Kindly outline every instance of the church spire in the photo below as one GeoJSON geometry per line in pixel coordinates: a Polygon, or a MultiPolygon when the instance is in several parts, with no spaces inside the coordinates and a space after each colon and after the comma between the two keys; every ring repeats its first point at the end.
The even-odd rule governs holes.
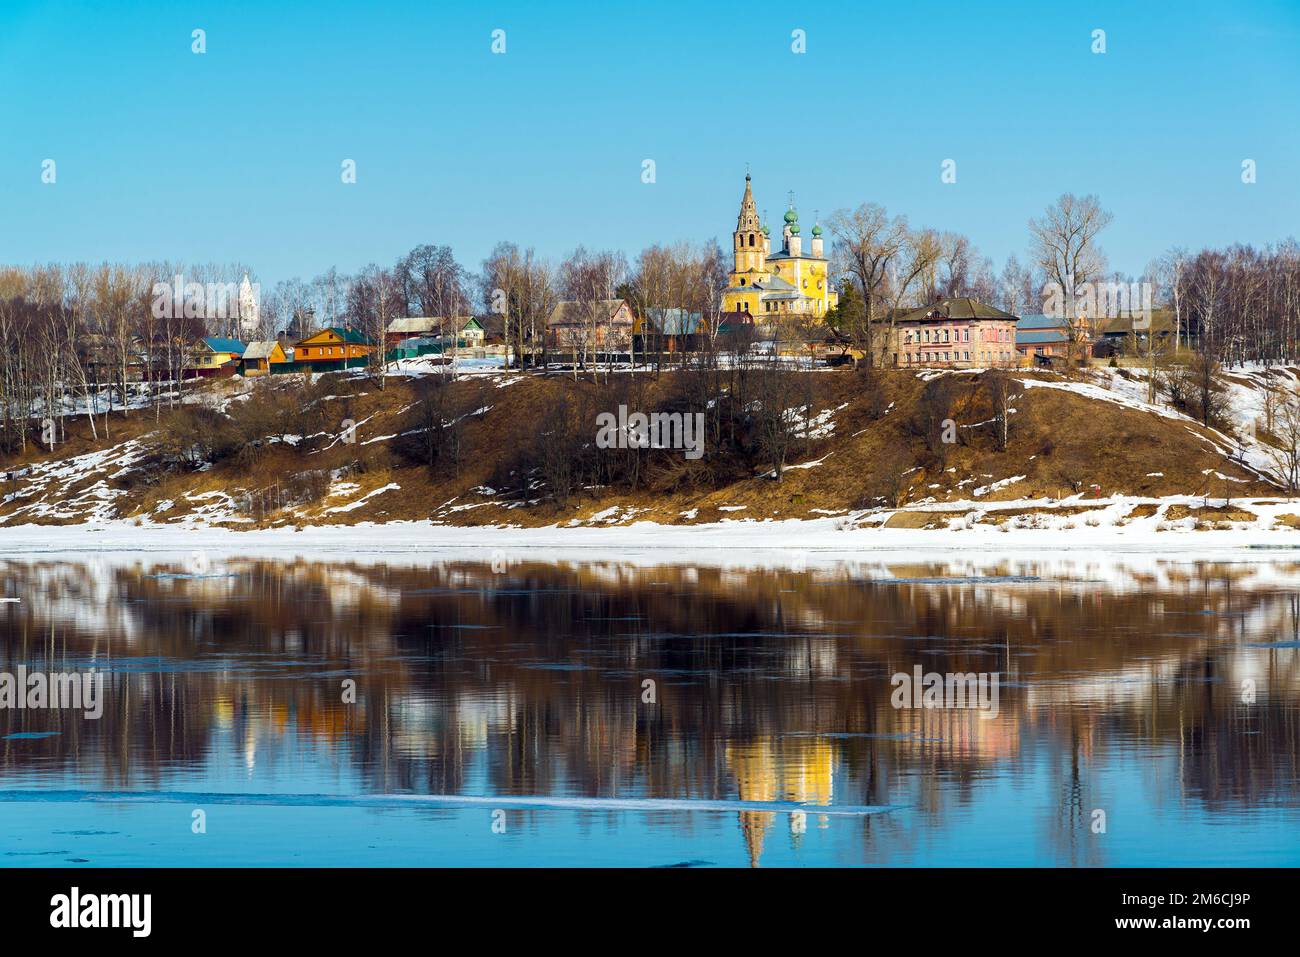
{"type": "Polygon", "coordinates": [[[756,205],[752,192],[750,175],[747,171],[745,179],[745,189],[738,218],[737,232],[757,230],[760,226],[756,205]]]}
{"type": "Polygon", "coordinates": [[[746,273],[763,271],[767,250],[761,223],[752,191],[751,176],[747,171],[745,179],[745,189],[735,231],[733,235],[733,244],[736,273],[746,273]]]}

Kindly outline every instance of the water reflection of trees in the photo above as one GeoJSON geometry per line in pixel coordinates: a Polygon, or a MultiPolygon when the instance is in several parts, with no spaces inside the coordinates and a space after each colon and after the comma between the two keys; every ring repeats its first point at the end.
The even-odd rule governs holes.
{"type": "MultiPolygon", "coordinates": [[[[11,562],[3,566],[5,593],[23,599],[0,607],[2,670],[108,668],[111,678],[104,718],[94,723],[62,712],[0,711],[2,733],[58,731],[52,738],[0,740],[4,772],[74,776],[95,787],[154,787],[220,763],[292,768],[294,754],[316,748],[341,760],[355,786],[377,790],[705,797],[908,805],[938,824],[975,799],[986,776],[1046,773],[1053,783],[1041,820],[1054,860],[1097,863],[1087,815],[1098,799],[1094,772],[1114,751],[1139,750],[1163,761],[1182,795],[1219,810],[1293,801],[1297,776],[1297,650],[1250,646],[1294,638],[1300,628],[1295,568],[1274,565],[1256,582],[1248,565],[1177,566],[1137,572],[1123,581],[932,582],[949,571],[922,565],[871,569],[872,581],[857,570],[800,572],[668,566],[524,564],[497,575],[486,565],[451,563],[426,568],[240,560],[190,574],[178,567],[11,562]],[[917,665],[934,672],[1001,672],[1000,717],[985,721],[971,712],[893,710],[889,676],[917,665]],[[341,683],[357,681],[357,704],[342,701],[341,683]],[[1256,700],[1244,705],[1240,683],[1256,682],[1256,700]],[[656,704],[641,700],[646,679],[656,682],[656,704]]],[[[864,860],[904,853],[911,837],[883,818],[863,823],[864,860]]],[[[747,814],[740,821],[755,861],[774,818],[747,814]]],[[[990,567],[982,575],[1015,574],[1023,569],[990,567]]]]}

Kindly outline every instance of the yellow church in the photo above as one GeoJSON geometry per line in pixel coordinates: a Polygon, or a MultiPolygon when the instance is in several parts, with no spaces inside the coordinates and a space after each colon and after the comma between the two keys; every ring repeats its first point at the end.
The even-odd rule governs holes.
{"type": "Polygon", "coordinates": [[[724,292],[723,307],[729,311],[748,310],[758,323],[793,315],[821,317],[838,303],[838,294],[830,280],[820,225],[814,224],[808,252],[804,254],[797,212],[792,204],[784,216],[781,250],[771,252],[769,229],[760,220],[752,192],[750,175],[746,174],[745,188],[736,229],[733,234],[734,268],[730,275],[730,284],[724,292]]]}

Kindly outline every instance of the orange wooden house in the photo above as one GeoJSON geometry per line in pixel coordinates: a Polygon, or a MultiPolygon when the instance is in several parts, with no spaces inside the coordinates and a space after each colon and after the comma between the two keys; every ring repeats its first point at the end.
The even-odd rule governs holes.
{"type": "Polygon", "coordinates": [[[309,363],[325,367],[351,365],[353,361],[368,357],[371,347],[369,340],[358,330],[348,327],[327,327],[304,338],[295,344],[293,358],[294,364],[309,363]]]}

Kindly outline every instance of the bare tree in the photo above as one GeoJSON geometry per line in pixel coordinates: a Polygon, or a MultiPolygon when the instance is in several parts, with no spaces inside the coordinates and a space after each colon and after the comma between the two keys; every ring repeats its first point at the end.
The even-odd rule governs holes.
{"type": "Polygon", "coordinates": [[[1012,253],[1007,259],[1000,277],[1000,286],[1001,296],[996,304],[1005,311],[1016,316],[1020,316],[1033,309],[1035,294],[1032,273],[1021,265],[1017,257],[1012,253]]]}
{"type": "Polygon", "coordinates": [[[788,368],[777,354],[761,358],[752,364],[750,381],[754,401],[752,407],[759,449],[772,469],[774,478],[780,483],[783,479],[786,461],[798,438],[795,414],[804,390],[800,388],[799,375],[808,376],[788,368]]]}
{"type": "Polygon", "coordinates": [[[1193,360],[1191,366],[1191,377],[1196,403],[1196,412],[1203,425],[1214,427],[1221,421],[1227,406],[1226,390],[1220,377],[1221,369],[1218,362],[1208,353],[1199,352],[1193,360]]]}
{"type": "Polygon", "coordinates": [[[589,251],[580,246],[560,265],[559,280],[562,297],[574,303],[579,326],[572,338],[575,362],[574,375],[576,380],[578,368],[577,351],[581,348],[581,366],[586,369],[589,353],[592,357],[593,381],[598,375],[598,360],[600,347],[605,346],[607,358],[606,375],[615,349],[630,348],[630,335],[616,329],[610,321],[610,301],[615,298],[615,290],[623,281],[627,271],[626,262],[621,253],[610,251],[589,251]]]}
{"type": "Polygon", "coordinates": [[[506,345],[506,362],[509,367],[511,347],[522,366],[527,345],[535,349],[539,341],[537,326],[545,321],[555,305],[555,294],[551,268],[530,248],[522,250],[513,243],[503,242],[497,244],[483,263],[479,281],[481,298],[486,312],[502,316],[503,335],[506,345]]]}
{"type": "Polygon", "coordinates": [[[425,244],[416,247],[400,260],[395,268],[396,277],[401,291],[401,301],[406,304],[408,314],[439,318],[439,339],[451,343],[452,354],[450,362],[451,378],[455,378],[458,345],[461,319],[469,314],[469,286],[466,272],[455,259],[450,247],[425,244]]]}
{"type": "Polygon", "coordinates": [[[1167,291],[1168,301],[1172,304],[1175,319],[1174,330],[1174,351],[1181,349],[1181,338],[1183,326],[1183,302],[1185,294],[1185,279],[1187,260],[1187,253],[1184,248],[1176,246],[1171,248],[1158,260],[1155,273],[1160,287],[1167,291]]]}
{"type": "Polygon", "coordinates": [[[984,382],[992,410],[992,416],[989,422],[990,430],[997,452],[1005,451],[1008,447],[1011,428],[1010,417],[1012,410],[1010,406],[1012,388],[1016,380],[1002,371],[994,370],[985,374],[984,382]]]}
{"type": "Polygon", "coordinates": [[[1300,394],[1294,384],[1288,388],[1278,391],[1275,424],[1268,426],[1272,443],[1267,447],[1277,475],[1292,494],[1300,490],[1300,394]]]}
{"type": "Polygon", "coordinates": [[[968,237],[958,233],[947,231],[938,236],[939,248],[935,261],[934,285],[932,291],[932,298],[952,298],[966,295],[969,291],[969,277],[972,259],[976,252],[968,237]]]}
{"type": "Polygon", "coordinates": [[[387,331],[389,323],[404,311],[400,284],[392,272],[370,263],[353,279],[348,288],[346,313],[350,324],[360,330],[371,343],[368,364],[372,376],[376,377],[381,391],[385,388],[387,331]]]}
{"type": "Polygon", "coordinates": [[[81,393],[93,439],[98,441],[98,432],[94,412],[95,398],[92,394],[86,364],[85,338],[91,324],[90,317],[93,306],[93,284],[91,270],[83,263],[75,263],[65,271],[66,283],[67,308],[63,312],[67,329],[66,334],[71,342],[68,360],[68,375],[81,393]]]}
{"type": "Polygon", "coordinates": [[[1082,322],[1095,317],[1081,317],[1076,307],[1075,293],[1083,284],[1095,282],[1103,277],[1106,266],[1105,257],[1098,243],[1098,235],[1113,219],[1112,214],[1102,208],[1095,194],[1080,198],[1070,194],[1063,194],[1054,206],[1048,207],[1042,217],[1030,220],[1031,244],[1036,264],[1048,282],[1055,284],[1062,303],[1062,317],[1069,325],[1067,352],[1067,361],[1073,365],[1076,343],[1087,335],[1082,322]]]}
{"type": "Polygon", "coordinates": [[[903,217],[890,218],[884,207],[873,203],[865,203],[853,210],[843,209],[833,214],[827,221],[836,238],[835,253],[840,271],[852,277],[859,287],[862,298],[862,315],[847,317],[851,336],[865,348],[868,370],[874,365],[876,352],[873,340],[873,324],[875,317],[875,306],[888,279],[890,265],[903,249],[907,235],[907,222],[903,217]]]}
{"type": "Polygon", "coordinates": [[[896,322],[902,306],[911,292],[922,283],[927,276],[931,275],[942,254],[942,246],[938,234],[931,230],[924,229],[906,232],[900,256],[896,259],[891,270],[892,307],[890,313],[889,326],[890,330],[889,341],[894,343],[896,322]]]}

